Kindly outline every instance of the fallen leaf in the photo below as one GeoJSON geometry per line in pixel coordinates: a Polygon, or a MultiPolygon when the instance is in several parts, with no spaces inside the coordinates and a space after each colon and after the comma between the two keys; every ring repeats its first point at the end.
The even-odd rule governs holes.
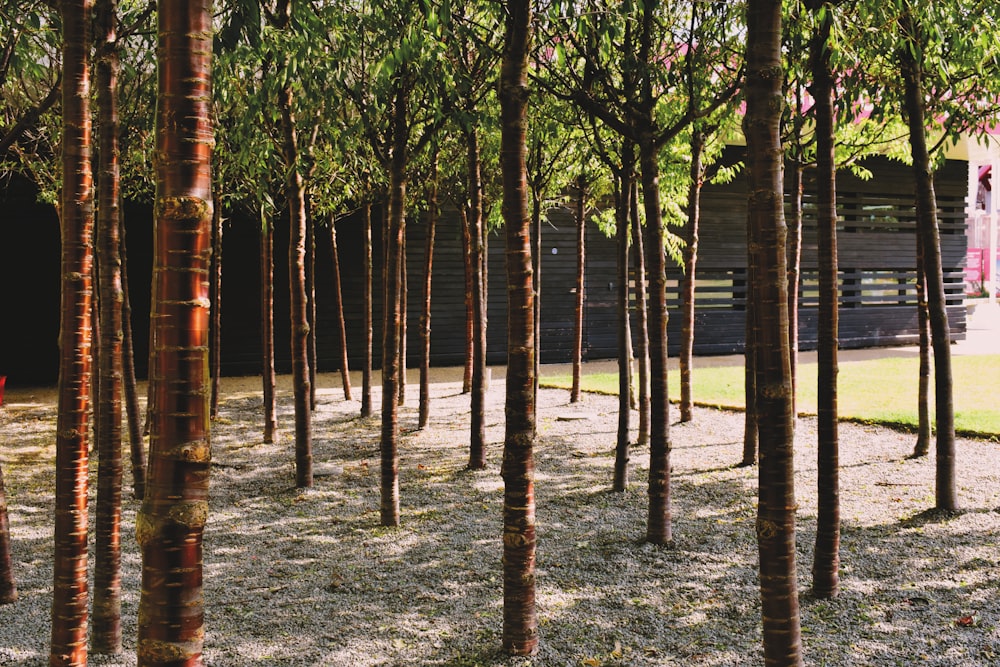
{"type": "Polygon", "coordinates": [[[595,657],[590,657],[582,660],[581,663],[584,667],[601,667],[602,661],[595,657]]]}
{"type": "Polygon", "coordinates": [[[955,625],[962,627],[972,627],[977,625],[978,620],[977,611],[959,618],[955,621],[955,625]]]}

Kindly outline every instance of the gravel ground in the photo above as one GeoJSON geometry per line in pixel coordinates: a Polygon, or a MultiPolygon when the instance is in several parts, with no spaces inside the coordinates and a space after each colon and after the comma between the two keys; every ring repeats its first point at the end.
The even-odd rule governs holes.
{"type": "MultiPolygon", "coordinates": [[[[305,491],[294,489],[290,393],[279,394],[283,436],[278,444],[263,445],[257,379],[228,379],[215,431],[212,506],[205,538],[206,665],[630,665],[725,666],[762,664],[754,530],[756,470],[733,468],[741,453],[742,414],[699,409],[692,424],[672,425],[674,544],[660,549],[643,543],[648,448],[633,451],[631,485],[625,494],[610,493],[618,399],[591,395],[570,406],[566,390],[541,391],[537,448],[538,596],[541,648],[536,659],[504,659],[498,651],[502,618],[500,546],[502,487],[499,471],[503,432],[503,382],[494,382],[488,396],[489,467],[484,471],[466,471],[468,398],[453,381],[435,384],[430,428],[416,432],[416,386],[401,414],[401,529],[378,526],[378,421],[358,419],[359,403],[344,401],[340,390],[321,388],[314,426],[315,487],[305,491]]],[[[960,513],[944,516],[925,511],[933,505],[934,460],[907,460],[914,436],[872,426],[842,425],[842,594],[830,602],[808,596],[815,519],[815,420],[803,418],[797,427],[799,577],[806,662],[812,665],[1000,665],[1000,446],[990,441],[959,440],[960,513]]],[[[47,665],[52,570],[51,537],[54,401],[39,392],[8,392],[8,404],[0,409],[0,454],[7,485],[19,602],[0,608],[0,665],[47,665]]],[[[130,499],[125,510],[123,584],[126,651],[121,657],[91,657],[92,664],[133,665],[139,558],[132,534],[137,503],[130,499]]],[[[321,376],[323,387],[333,387],[334,376],[321,376]]]]}

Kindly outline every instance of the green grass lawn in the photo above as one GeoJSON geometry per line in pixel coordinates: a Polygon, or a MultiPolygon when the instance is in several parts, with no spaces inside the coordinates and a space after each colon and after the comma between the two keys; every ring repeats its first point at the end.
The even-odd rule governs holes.
{"type": "MultiPolygon", "coordinates": [[[[840,418],[910,427],[916,427],[918,359],[914,357],[889,357],[873,360],[840,362],[838,403],[840,418]]],[[[959,433],[1000,438],[1000,393],[996,389],[1000,384],[1000,355],[980,355],[976,356],[952,356],[956,429],[959,433]]],[[[739,409],[744,409],[744,366],[712,367],[699,367],[696,358],[693,373],[693,393],[697,404],[739,409]]],[[[817,364],[800,364],[798,390],[798,409],[800,413],[816,414],[817,364]]],[[[581,387],[587,391],[616,394],[618,387],[617,373],[584,374],[581,387]]],[[[544,386],[571,387],[570,376],[542,376],[544,386]]],[[[679,373],[673,372],[668,376],[670,397],[675,400],[679,395],[679,373]]]]}

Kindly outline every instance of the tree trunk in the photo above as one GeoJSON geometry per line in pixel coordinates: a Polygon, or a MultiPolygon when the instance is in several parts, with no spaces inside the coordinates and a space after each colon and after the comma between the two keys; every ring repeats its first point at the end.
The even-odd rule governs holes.
{"type": "Polygon", "coordinates": [[[750,0],[747,7],[746,100],[744,131],[747,140],[748,218],[751,242],[747,252],[752,281],[750,293],[754,307],[754,348],[760,455],[757,527],[763,624],[764,661],[767,666],[802,665],[801,637],[795,559],[795,507],[793,468],[793,423],[791,390],[786,239],[787,231],[784,218],[780,128],[782,97],[781,59],[781,2],[750,0]]]}
{"type": "Polygon", "coordinates": [[[291,353],[294,402],[296,487],[312,487],[311,397],[312,393],[308,345],[309,332],[307,281],[306,273],[308,224],[305,207],[305,189],[300,170],[293,106],[292,86],[286,85],[279,93],[279,107],[281,116],[282,146],[286,174],[285,191],[290,217],[289,270],[291,329],[291,353]]]}
{"type": "Polygon", "coordinates": [[[62,167],[63,182],[59,208],[62,240],[60,331],[60,363],[57,416],[54,557],[50,666],[87,665],[87,630],[88,430],[91,372],[91,334],[93,194],[91,170],[89,56],[92,1],[88,0],[64,0],[59,4],[63,30],[62,167]]]}
{"type": "Polygon", "coordinates": [[[11,604],[17,600],[18,594],[15,580],[13,576],[11,544],[7,504],[3,480],[2,468],[0,468],[0,605],[11,604]]]}
{"type": "Polygon", "coordinates": [[[630,398],[631,376],[631,361],[629,341],[629,267],[628,262],[629,216],[632,177],[631,172],[635,157],[625,155],[631,146],[626,140],[623,148],[622,173],[615,196],[618,283],[617,288],[618,334],[619,410],[614,472],[612,490],[616,492],[624,492],[628,486],[629,437],[631,410],[630,398]]]}
{"type": "Polygon", "coordinates": [[[927,298],[927,282],[924,267],[923,250],[920,235],[917,235],[917,271],[916,286],[919,335],[918,407],[918,424],[917,437],[912,457],[916,458],[926,456],[929,452],[932,433],[930,414],[930,389],[932,368],[931,357],[931,337],[927,298]]]}
{"type": "Polygon", "coordinates": [[[340,346],[340,367],[344,396],[345,400],[352,400],[346,332],[346,326],[342,290],[342,286],[336,225],[331,217],[329,230],[330,234],[331,250],[333,265],[332,288],[340,346]]]}
{"type": "Polygon", "coordinates": [[[534,315],[534,366],[533,370],[534,376],[533,400],[536,406],[539,386],[541,349],[541,320],[540,313],[542,237],[541,193],[532,190],[532,200],[531,219],[533,239],[533,263],[534,315]]]}
{"type": "Polygon", "coordinates": [[[684,251],[684,270],[682,304],[683,317],[682,326],[682,336],[679,362],[681,395],[680,404],[680,422],[692,421],[693,416],[693,398],[691,372],[693,361],[693,350],[695,330],[695,290],[699,235],[700,199],[703,177],[702,156],[705,137],[701,130],[693,128],[690,141],[691,157],[686,234],[686,243],[684,251]]]}
{"type": "Polygon", "coordinates": [[[262,385],[264,417],[263,442],[274,443],[278,427],[276,408],[276,392],[274,331],[273,314],[274,310],[273,267],[273,225],[265,218],[262,208],[260,218],[261,229],[260,244],[261,329],[262,355],[262,385]]]}
{"type": "Polygon", "coordinates": [[[470,455],[468,467],[473,470],[486,468],[485,422],[486,362],[486,310],[484,265],[486,261],[484,243],[481,162],[478,135],[474,129],[466,133],[469,188],[468,226],[471,247],[473,323],[473,368],[471,402],[470,455]]]}
{"type": "Polygon", "coordinates": [[[399,334],[401,311],[400,295],[401,289],[401,258],[404,246],[407,149],[408,128],[407,124],[408,102],[407,91],[400,84],[392,101],[392,150],[389,168],[389,212],[387,218],[387,233],[383,244],[386,250],[384,298],[384,318],[382,356],[381,475],[380,487],[381,491],[380,518],[382,526],[399,526],[398,435],[398,396],[401,367],[399,334]]]}
{"type": "Polygon", "coordinates": [[[428,201],[427,226],[425,248],[424,277],[420,329],[421,343],[420,392],[418,414],[418,428],[425,428],[429,420],[430,406],[430,391],[429,384],[431,345],[431,313],[433,262],[436,226],[439,215],[437,180],[438,174],[437,150],[435,146],[432,158],[432,173],[427,195],[428,201]]]}
{"type": "Polygon", "coordinates": [[[222,280],[223,225],[220,187],[217,183],[213,191],[212,252],[211,275],[210,273],[211,329],[210,356],[211,362],[211,418],[216,419],[218,412],[221,378],[221,310],[222,302],[221,298],[222,280]]]}
{"type": "Polygon", "coordinates": [[[95,235],[91,244],[91,251],[93,258],[91,281],[94,289],[92,296],[90,313],[92,350],[91,365],[90,403],[92,407],[91,421],[92,433],[90,448],[92,455],[96,453],[97,445],[97,435],[100,431],[100,413],[101,397],[100,393],[101,385],[99,379],[101,364],[101,343],[102,339],[99,313],[101,296],[100,291],[100,267],[96,255],[96,248],[98,243],[96,235],[96,215],[95,223],[92,227],[95,235]]]}
{"type": "Polygon", "coordinates": [[[96,57],[95,77],[99,121],[97,247],[99,294],[100,349],[98,374],[99,396],[97,425],[98,483],[95,532],[95,559],[92,630],[92,651],[98,654],[118,654],[122,649],[121,609],[120,540],[122,482],[122,290],[120,248],[119,129],[117,82],[120,62],[116,44],[117,4],[116,0],[99,0],[95,5],[96,57]]]}
{"type": "Polygon", "coordinates": [[[534,316],[529,216],[527,208],[526,160],[527,57],[530,35],[531,10],[529,0],[508,0],[507,21],[499,88],[501,107],[501,165],[503,184],[503,214],[506,230],[506,256],[508,295],[508,363],[506,381],[506,420],[502,474],[505,486],[503,520],[504,617],[502,640],[504,652],[514,655],[532,655],[538,651],[538,627],[535,603],[535,582],[536,546],[533,451],[536,413],[534,400],[534,316]]]}
{"type": "Polygon", "coordinates": [[[156,347],[154,354],[159,372],[151,382],[154,410],[151,421],[150,473],[146,495],[136,520],[136,535],[143,555],[137,650],[139,667],[175,665],[201,666],[204,634],[202,538],[208,512],[210,448],[208,341],[209,324],[208,275],[211,258],[212,190],[210,160],[214,139],[210,116],[212,33],[211,3],[162,0],[158,6],[158,83],[156,129],[157,169],[154,276],[156,347]]]}
{"type": "Polygon", "coordinates": [[[363,302],[364,350],[363,355],[361,417],[370,417],[372,413],[372,383],[373,349],[373,272],[371,210],[371,204],[366,202],[363,207],[363,227],[362,231],[363,245],[363,302]]]}
{"type": "Polygon", "coordinates": [[[667,324],[664,234],[659,201],[659,173],[658,156],[650,131],[646,130],[639,143],[640,160],[647,229],[645,240],[649,281],[649,310],[648,315],[650,398],[650,431],[649,435],[650,453],[648,493],[649,497],[646,541],[660,545],[669,543],[672,538],[670,495],[670,461],[669,406],[667,384],[667,324]]]}
{"type": "Polygon", "coordinates": [[[470,393],[472,389],[473,370],[475,354],[474,344],[475,334],[473,296],[474,290],[473,279],[472,240],[467,213],[464,203],[458,207],[462,231],[465,285],[466,289],[464,302],[466,311],[465,328],[465,352],[462,393],[470,393]]]}
{"type": "Polygon", "coordinates": [[[122,355],[123,377],[123,387],[130,444],[130,460],[133,478],[133,493],[135,498],[141,500],[145,494],[146,465],[142,427],[135,369],[129,288],[127,273],[127,256],[125,236],[125,225],[120,224],[120,250],[121,268],[123,344],[122,355]]]}
{"type": "Polygon", "coordinates": [[[649,362],[649,340],[647,316],[647,294],[644,244],[639,212],[638,181],[633,180],[630,201],[630,223],[633,245],[635,249],[634,289],[636,305],[636,348],[635,352],[638,362],[638,411],[639,421],[636,445],[640,447],[647,445],[649,441],[650,405],[649,392],[650,385],[649,362]]]}
{"type": "MultiPolygon", "coordinates": [[[[917,232],[922,243],[935,376],[936,466],[936,509],[953,511],[959,509],[955,479],[955,436],[949,325],[947,316],[936,200],[931,163],[925,136],[922,64],[917,62],[909,45],[905,44],[900,50],[901,72],[904,84],[905,106],[916,189],[917,232]]],[[[911,35],[915,34],[913,16],[907,13],[901,20],[905,32],[911,35]]]]}
{"type": "Polygon", "coordinates": [[[792,197],[788,238],[788,295],[790,354],[792,384],[793,418],[797,418],[797,390],[799,337],[798,330],[798,296],[801,279],[801,258],[803,207],[803,181],[804,169],[800,160],[793,160],[791,185],[792,197]]]}
{"type": "Polygon", "coordinates": [[[577,223],[576,250],[577,267],[575,293],[574,328],[574,342],[572,364],[572,382],[570,402],[575,403],[579,401],[581,396],[581,379],[583,348],[586,256],[585,193],[586,184],[582,175],[577,181],[576,222],[577,223]]]}
{"type": "MultiPolygon", "coordinates": [[[[646,224],[646,237],[647,268],[649,280],[648,344],[650,387],[650,408],[648,506],[646,541],[662,546],[672,540],[670,496],[670,459],[669,406],[667,384],[667,332],[665,240],[659,194],[659,152],[655,143],[653,114],[655,102],[651,78],[647,76],[642,78],[639,94],[639,112],[637,130],[640,168],[646,224]]],[[[652,39],[658,2],[645,3],[642,9],[639,61],[652,68],[654,57],[652,39]]]]}
{"type": "Polygon", "coordinates": [[[817,471],[818,494],[817,529],[813,568],[813,594],[820,599],[833,598],[839,591],[840,506],[839,499],[838,367],[838,283],[836,173],[834,125],[834,88],[829,59],[829,41],[832,22],[832,8],[827,5],[810,43],[810,59],[813,81],[810,90],[815,101],[815,130],[816,134],[819,295],[818,330],[818,427],[818,448],[817,471]]]}
{"type": "Polygon", "coordinates": [[[745,347],[744,351],[745,381],[745,419],[742,458],[737,467],[748,467],[756,464],[757,460],[759,433],[758,428],[758,415],[756,403],[757,388],[756,381],[756,326],[754,320],[756,313],[756,307],[753,302],[752,289],[754,272],[748,266],[744,308],[745,314],[745,347]]]}
{"type": "Polygon", "coordinates": [[[317,404],[316,393],[317,385],[316,378],[318,359],[316,332],[317,309],[316,304],[315,257],[316,253],[315,224],[307,196],[305,221],[306,237],[306,287],[307,309],[308,335],[306,339],[309,374],[309,401],[311,410],[315,411],[317,404]]]}
{"type": "Polygon", "coordinates": [[[400,310],[399,327],[399,346],[400,368],[398,390],[398,402],[399,406],[405,405],[407,380],[406,376],[407,364],[407,355],[408,285],[408,271],[406,235],[404,231],[401,241],[399,275],[399,306],[400,310]]]}

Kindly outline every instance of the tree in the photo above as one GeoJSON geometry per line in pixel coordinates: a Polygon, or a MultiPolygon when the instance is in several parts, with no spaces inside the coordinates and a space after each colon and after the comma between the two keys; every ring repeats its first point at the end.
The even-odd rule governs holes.
{"type": "Polygon", "coordinates": [[[95,7],[96,49],[95,73],[99,119],[97,245],[99,296],[99,326],[98,397],[96,433],[98,460],[98,491],[95,534],[95,560],[92,647],[94,653],[121,653],[120,533],[122,484],[122,349],[123,337],[122,308],[123,298],[120,254],[118,77],[120,65],[117,40],[118,12],[116,0],[97,0],[95,7]]]}
{"type": "Polygon", "coordinates": [[[430,366],[431,344],[431,310],[433,263],[436,229],[437,222],[440,215],[438,197],[438,148],[436,144],[432,147],[430,174],[426,188],[427,206],[427,224],[425,244],[424,279],[422,289],[422,307],[420,317],[420,332],[421,346],[418,427],[425,428],[429,420],[430,410],[430,366]]]}
{"type": "Polygon", "coordinates": [[[496,43],[498,30],[492,29],[495,18],[494,14],[485,12],[481,5],[471,3],[456,9],[454,17],[456,29],[451,32],[447,43],[453,92],[452,103],[456,111],[452,115],[464,141],[465,175],[460,217],[464,224],[463,239],[468,238],[467,273],[469,292],[467,316],[471,316],[471,331],[470,424],[469,469],[483,469],[486,465],[485,396],[488,387],[487,368],[488,227],[483,150],[484,138],[489,130],[484,110],[494,77],[497,50],[496,43]]]}
{"type": "MultiPolygon", "coordinates": [[[[936,508],[944,510],[956,510],[958,502],[955,484],[954,425],[949,328],[941,260],[940,234],[933,174],[942,147],[956,140],[960,133],[980,134],[995,124],[1000,108],[996,78],[981,76],[982,71],[995,71],[1000,64],[1000,50],[993,30],[982,26],[995,26],[995,4],[985,2],[965,3],[960,9],[950,4],[899,2],[856,5],[861,22],[878,28],[857,33],[857,39],[872,57],[862,71],[867,94],[872,100],[873,117],[886,125],[902,115],[910,150],[905,159],[912,163],[915,181],[918,316],[921,329],[929,325],[934,362],[936,440],[936,508]]],[[[915,450],[921,452],[930,424],[923,421],[915,450]]],[[[925,362],[921,362],[921,384],[929,371],[925,362]]]]}
{"type": "Polygon", "coordinates": [[[834,106],[835,85],[830,64],[831,33],[833,22],[833,2],[808,2],[807,7],[814,12],[817,23],[810,41],[810,67],[813,79],[810,92],[815,102],[815,119],[817,178],[817,232],[819,277],[817,422],[818,440],[817,478],[818,482],[818,507],[816,544],[813,567],[813,593],[820,598],[830,598],[837,594],[839,586],[840,507],[839,502],[839,444],[837,390],[839,320],[835,141],[834,106]]]}
{"type": "Polygon", "coordinates": [[[2,468],[0,468],[0,604],[10,604],[16,601],[18,596],[16,584],[13,574],[11,544],[7,504],[3,478],[2,468]]]}
{"type": "Polygon", "coordinates": [[[383,306],[380,516],[383,526],[399,525],[398,447],[399,443],[398,400],[402,367],[400,339],[402,254],[404,246],[406,198],[411,158],[427,146],[446,118],[440,111],[443,91],[432,83],[441,61],[440,38],[449,17],[433,8],[409,3],[404,7],[383,7],[347,8],[340,20],[355,27],[342,33],[335,56],[340,68],[336,81],[356,112],[361,129],[372,155],[387,176],[387,218],[383,242],[385,253],[383,289],[383,306]],[[370,52],[373,43],[386,47],[373,58],[370,52]]]}
{"type": "Polygon", "coordinates": [[[211,251],[212,185],[210,158],[214,141],[210,116],[212,48],[212,18],[209,2],[185,2],[166,0],[159,2],[158,20],[157,191],[155,226],[154,291],[158,348],[153,351],[161,373],[152,379],[153,406],[148,487],[136,521],[136,534],[142,553],[142,591],[139,604],[138,663],[141,667],[157,665],[201,665],[204,624],[202,593],[202,537],[208,511],[208,485],[210,460],[208,361],[208,283],[201,277],[208,274],[211,251]]]}
{"type": "Polygon", "coordinates": [[[273,290],[273,225],[262,213],[260,219],[261,228],[260,239],[261,326],[262,356],[262,368],[264,416],[263,442],[268,443],[274,442],[278,429],[276,410],[274,334],[273,329],[274,297],[273,290]]]}
{"type": "MultiPolygon", "coordinates": [[[[291,352],[293,381],[295,437],[296,483],[299,488],[312,486],[312,451],[311,398],[312,394],[308,353],[309,321],[307,313],[308,303],[306,280],[307,230],[306,195],[296,120],[294,75],[291,54],[286,51],[280,53],[281,63],[278,68],[282,76],[278,93],[277,103],[280,115],[281,149],[285,171],[284,192],[289,212],[290,228],[289,257],[289,276],[291,323],[291,352]]],[[[292,0],[278,0],[269,21],[276,30],[286,34],[286,44],[292,41],[292,0]]]]}
{"type": "Polygon", "coordinates": [[[576,257],[577,261],[575,289],[574,336],[572,363],[572,383],[570,397],[570,403],[579,402],[581,395],[581,380],[583,349],[584,317],[585,300],[586,238],[586,226],[588,185],[586,176],[582,173],[577,176],[575,187],[576,197],[575,205],[576,233],[576,257]]]}
{"type": "MultiPolygon", "coordinates": [[[[561,194],[568,185],[570,170],[566,167],[574,152],[566,150],[578,139],[575,135],[575,125],[566,120],[574,111],[552,96],[537,94],[528,110],[529,115],[526,160],[531,206],[533,245],[533,273],[535,320],[535,387],[536,403],[541,355],[542,232],[543,228],[543,214],[562,201],[561,194]]],[[[540,64],[536,62],[534,67],[539,68],[540,64]]]]}
{"type": "Polygon", "coordinates": [[[348,349],[343,301],[339,253],[335,220],[331,217],[329,227],[330,243],[333,271],[332,289],[333,293],[337,329],[340,346],[340,354],[339,363],[345,400],[352,400],[348,356],[348,349]]]}
{"type": "Polygon", "coordinates": [[[748,220],[751,241],[747,255],[752,278],[749,294],[756,305],[754,318],[756,397],[760,454],[758,512],[756,526],[760,558],[760,582],[762,603],[764,659],[767,665],[802,665],[795,555],[795,503],[793,479],[793,427],[787,304],[786,229],[784,220],[780,128],[780,110],[783,105],[781,78],[781,3],[767,0],[747,0],[746,81],[744,131],[747,140],[748,220]]]}
{"type": "Polygon", "coordinates": [[[59,5],[63,34],[62,143],[62,191],[59,205],[62,233],[62,291],[60,313],[60,363],[56,441],[55,544],[50,666],[85,665],[87,661],[87,566],[89,427],[91,364],[91,333],[93,196],[91,171],[90,66],[92,0],[63,0],[59,5]]]}
{"type": "Polygon", "coordinates": [[[903,0],[899,24],[902,40],[899,50],[900,73],[903,81],[904,111],[908,124],[916,192],[917,230],[925,291],[933,352],[935,380],[936,467],[935,504],[938,509],[953,510],[959,508],[955,483],[955,444],[950,343],[950,335],[945,298],[936,202],[930,153],[927,143],[925,117],[924,61],[923,56],[925,41],[924,29],[909,3],[903,0]]]}
{"type": "Polygon", "coordinates": [[[372,398],[371,394],[372,382],[373,332],[372,301],[372,239],[371,216],[371,203],[365,202],[362,207],[363,219],[363,293],[364,311],[363,315],[364,341],[364,360],[362,370],[362,388],[361,417],[369,417],[372,412],[372,398]]]}
{"type": "Polygon", "coordinates": [[[211,331],[210,338],[210,364],[212,381],[210,407],[212,420],[217,417],[221,386],[221,356],[222,352],[221,341],[222,306],[223,244],[223,210],[220,191],[221,185],[217,183],[213,191],[212,257],[210,276],[210,300],[212,304],[210,322],[211,331]]]}
{"type": "Polygon", "coordinates": [[[680,402],[680,422],[687,422],[693,420],[693,399],[691,371],[693,356],[695,313],[695,290],[698,253],[700,213],[700,196],[703,183],[703,157],[705,138],[702,128],[692,128],[690,141],[691,159],[684,255],[684,271],[682,303],[683,312],[681,350],[679,357],[679,364],[681,395],[680,402]]]}
{"type": "Polygon", "coordinates": [[[569,23],[552,41],[557,63],[577,63],[574,67],[547,69],[554,81],[547,86],[637,145],[646,227],[645,247],[649,282],[650,440],[649,508],[646,540],[657,545],[671,541],[669,405],[667,391],[666,233],[661,198],[660,151],[697,120],[705,118],[734,97],[740,77],[731,50],[735,38],[731,31],[721,33],[713,44],[701,44],[701,48],[719,53],[709,66],[716,83],[715,93],[697,105],[687,105],[676,72],[687,59],[694,57],[694,50],[684,48],[683,31],[687,26],[657,1],[606,9],[602,6],[592,11],[573,3],[555,4],[553,14],[558,24],[569,23]],[[568,58],[566,42],[574,49],[568,58]]]}
{"type": "Polygon", "coordinates": [[[501,165],[503,181],[503,213],[506,231],[508,302],[508,367],[506,383],[506,420],[502,474],[505,489],[503,519],[504,608],[503,645],[505,652],[516,655],[532,655],[538,650],[538,626],[535,605],[535,554],[536,548],[533,447],[535,435],[533,305],[532,270],[526,175],[526,111],[528,99],[527,58],[531,35],[531,9],[529,0],[508,0],[499,90],[501,109],[501,165]]]}

